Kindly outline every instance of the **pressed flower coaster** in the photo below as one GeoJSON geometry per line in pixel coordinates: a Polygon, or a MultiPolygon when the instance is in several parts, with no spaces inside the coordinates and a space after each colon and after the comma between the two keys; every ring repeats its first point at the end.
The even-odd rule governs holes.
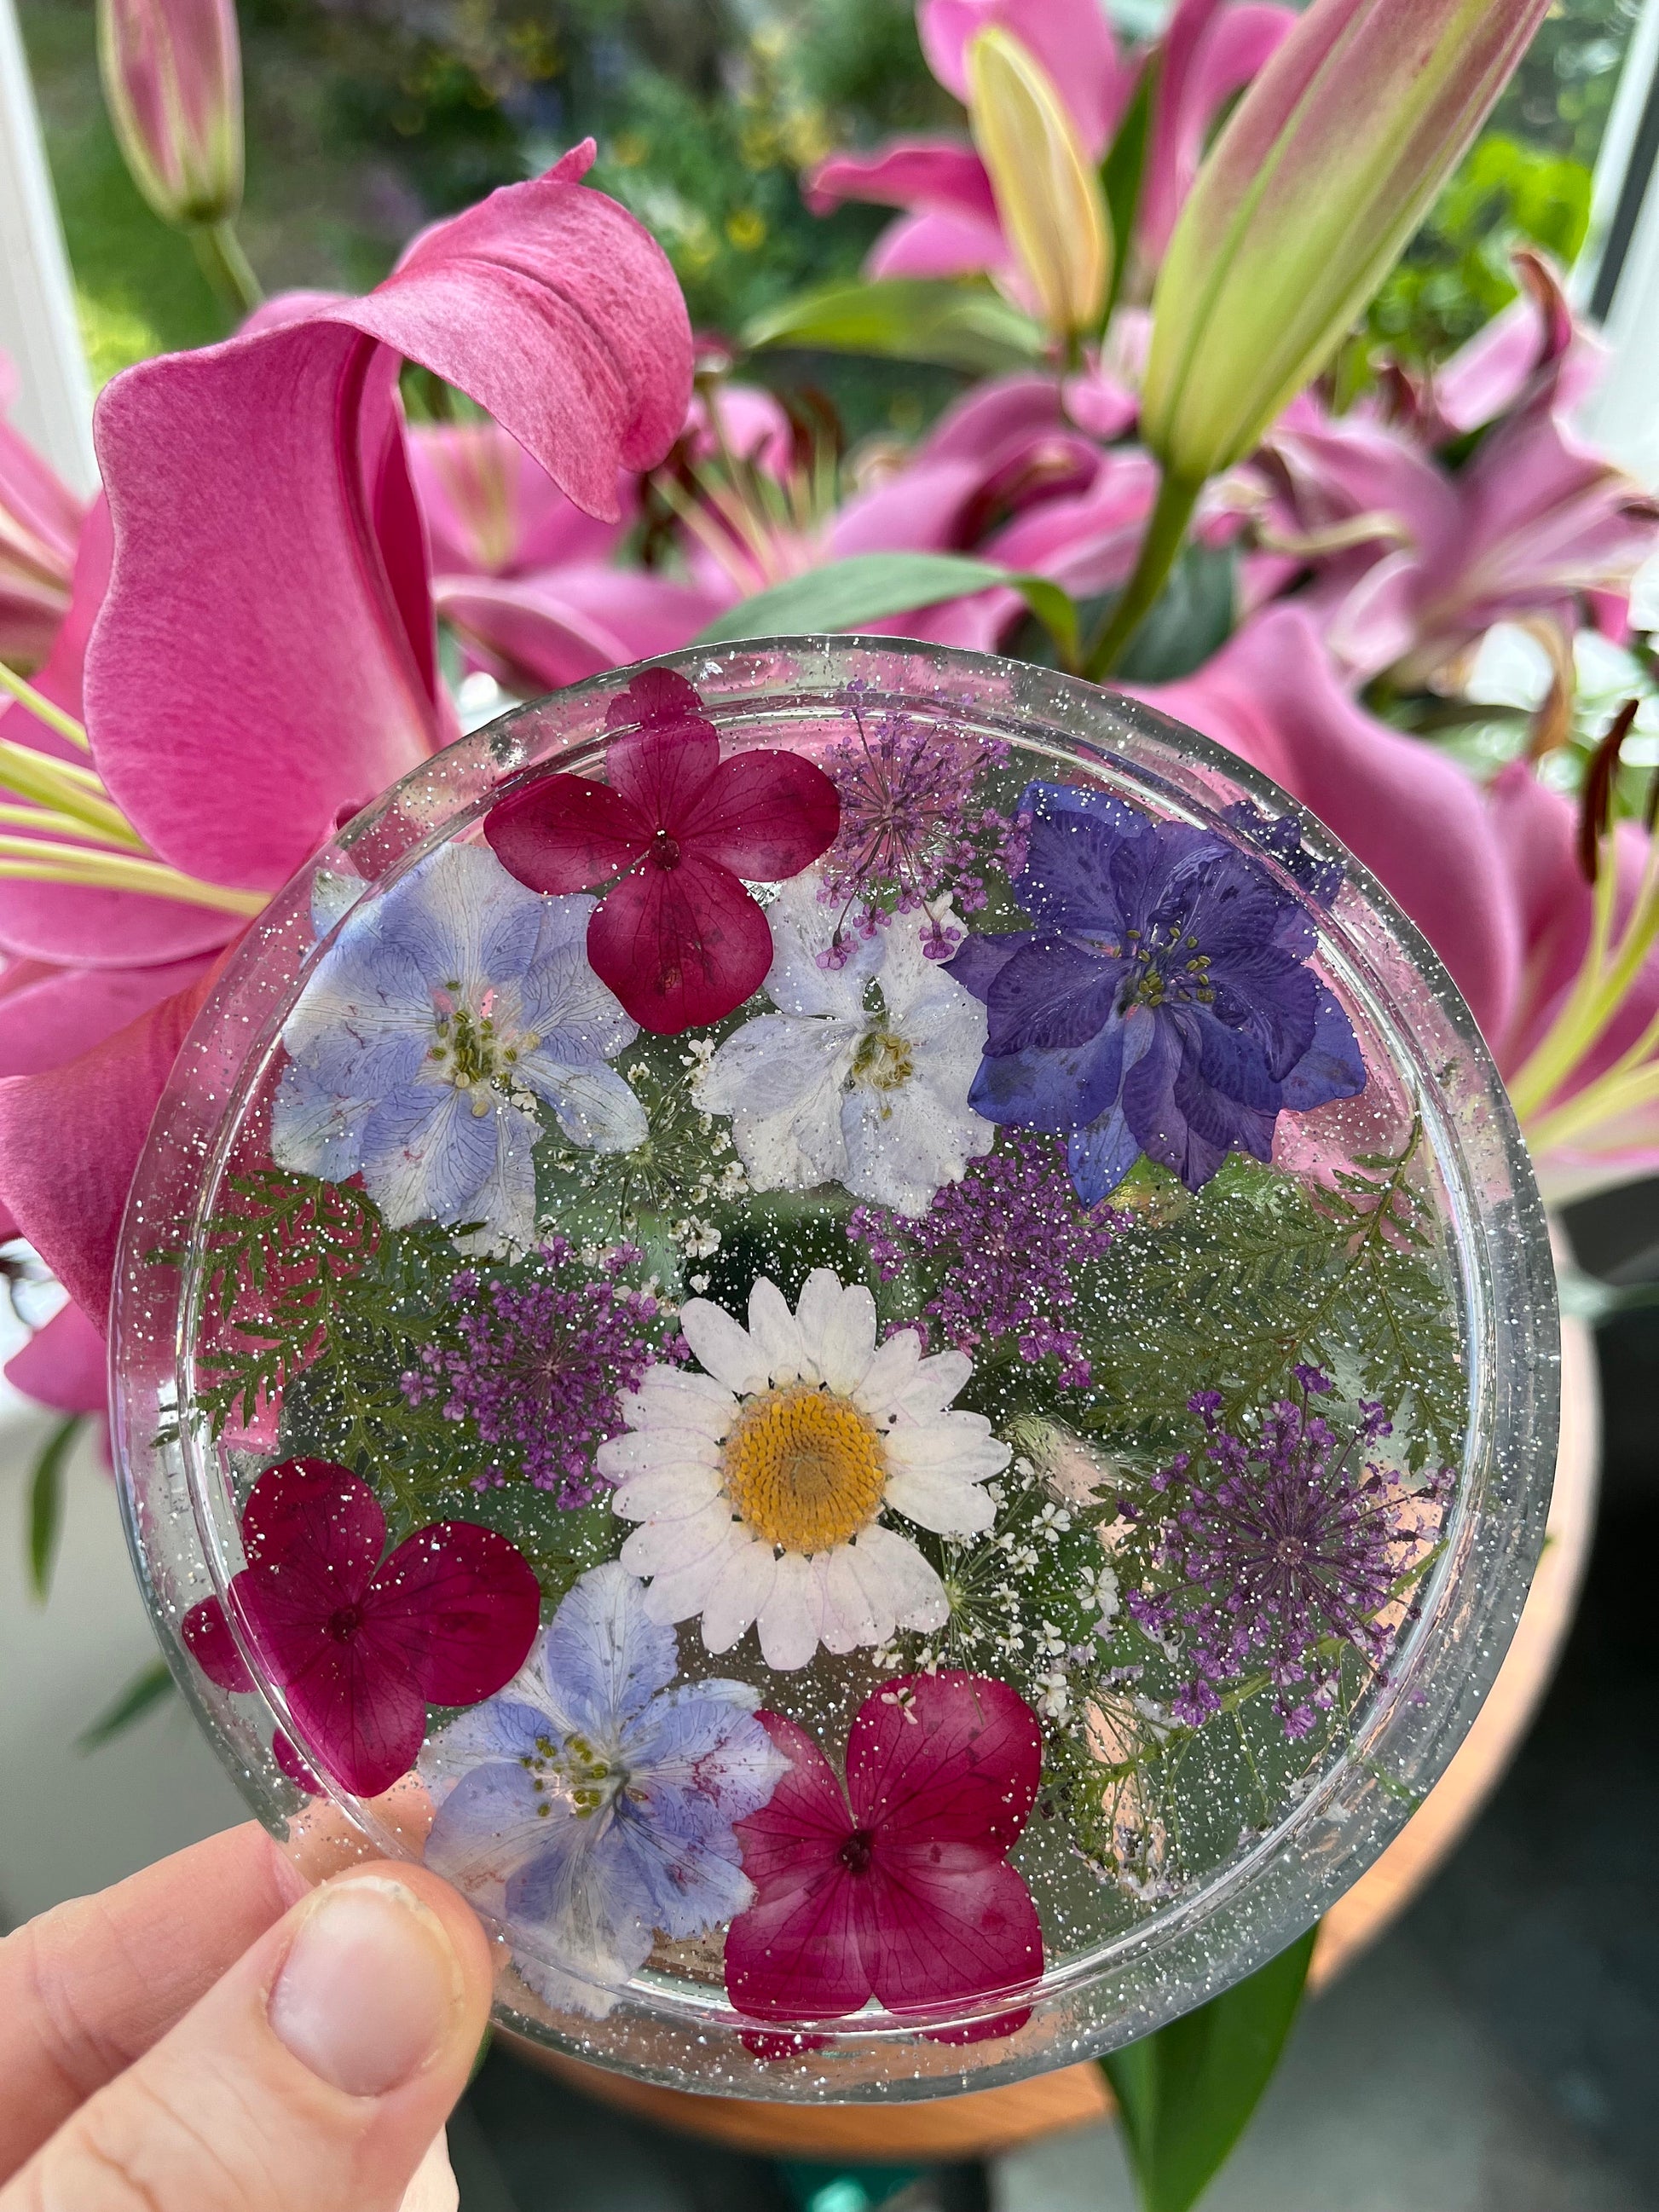
{"type": "Polygon", "coordinates": [[[937,2093],[1057,2065],[1138,2034],[1259,1964],[1364,1870],[1447,1762],[1498,1667],[1537,1553],[1553,1459],[1554,1305],[1538,1205],[1499,1085],[1466,1010],[1414,932],[1326,835],[1267,784],[1189,732],[1067,678],[975,656],[832,640],[692,655],[565,692],[448,750],[339,835],[248,938],[198,1023],[154,1130],[123,1243],[118,1316],[123,1475],[155,1611],[190,1689],[263,1818],[301,1843],[336,1832],[425,1856],[501,1933],[503,2019],[556,2045],[665,2082],[795,2100],[937,2093]]]}

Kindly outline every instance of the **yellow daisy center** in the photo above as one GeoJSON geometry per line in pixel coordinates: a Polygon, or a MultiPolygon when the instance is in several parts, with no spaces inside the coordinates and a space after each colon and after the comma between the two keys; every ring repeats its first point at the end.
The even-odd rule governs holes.
{"type": "Polygon", "coordinates": [[[738,1516],[759,1537],[791,1553],[811,1554],[844,1543],[875,1516],[884,1491],[886,1469],[880,1434],[866,1416],[848,1399],[799,1383],[770,1392],[749,1402],[726,1439],[723,1456],[726,1492],[738,1516]]]}

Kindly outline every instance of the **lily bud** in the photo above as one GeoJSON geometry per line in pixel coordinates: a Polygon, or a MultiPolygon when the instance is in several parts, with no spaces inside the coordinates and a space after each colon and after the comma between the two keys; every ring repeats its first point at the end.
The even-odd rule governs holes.
{"type": "Polygon", "coordinates": [[[1099,179],[1073,116],[1048,73],[1026,46],[1000,25],[979,32],[966,48],[969,113],[974,138],[989,174],[1001,224],[1029,287],[1038,317],[1053,334],[1066,338],[1097,331],[1103,313],[1114,255],[1110,222],[1099,179]]]}
{"type": "Polygon", "coordinates": [[[1322,368],[1370,297],[1481,124],[1547,11],[1551,0],[1316,0],[1248,91],[1208,155],[1179,218],[1156,286],[1152,339],[1143,401],[1142,435],[1172,478],[1193,487],[1245,456],[1283,407],[1322,368]]]}
{"type": "Polygon", "coordinates": [[[100,65],[109,114],[129,169],[148,203],[166,222],[187,228],[205,228],[229,222],[240,205],[243,185],[243,131],[240,46],[234,0],[98,0],[100,65]]]}

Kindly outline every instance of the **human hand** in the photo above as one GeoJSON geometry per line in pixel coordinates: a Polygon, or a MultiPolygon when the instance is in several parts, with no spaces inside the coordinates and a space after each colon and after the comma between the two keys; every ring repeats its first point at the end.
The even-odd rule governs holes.
{"type": "Polygon", "coordinates": [[[492,1975],[487,1942],[473,1913],[448,1886],[420,1867],[371,1862],[309,1892],[264,1832],[250,1824],[207,1841],[104,1893],[48,1912],[0,1943],[0,2212],[395,2212],[467,2079],[487,2025],[492,1975]]]}

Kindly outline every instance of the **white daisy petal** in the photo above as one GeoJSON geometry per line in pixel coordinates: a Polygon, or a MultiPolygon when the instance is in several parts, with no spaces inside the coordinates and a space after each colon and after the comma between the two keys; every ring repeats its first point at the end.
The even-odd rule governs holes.
{"type": "Polygon", "coordinates": [[[757,1619],[763,1656],[768,1666],[778,1671],[793,1671],[808,1663],[821,1638],[822,1591],[814,1561],[800,1554],[787,1553],[776,1559],[774,1582],[757,1619]]]}
{"type": "Polygon", "coordinates": [[[892,1607],[897,1626],[926,1632],[943,1626],[949,1615],[949,1602],[939,1577],[913,1544],[895,1532],[876,1524],[862,1531],[856,1547],[864,1556],[863,1575],[868,1577],[872,1568],[880,1574],[884,1595],[892,1607]]]}
{"type": "MultiPolygon", "coordinates": [[[[733,1548],[752,1548],[752,1540],[745,1538],[742,1531],[728,1524],[720,1543],[671,1571],[658,1574],[647,1588],[644,1602],[647,1614],[654,1621],[668,1625],[699,1615],[708,1594],[715,1588],[733,1548]]],[[[628,1544],[624,1544],[621,1556],[624,1566],[628,1564],[628,1544]]],[[[629,1543],[647,1532],[637,1528],[629,1543]]]]}
{"type": "Polygon", "coordinates": [[[664,1470],[673,1468],[718,1468],[720,1462],[720,1444],[714,1439],[690,1428],[656,1425],[604,1441],[596,1453],[596,1466],[601,1474],[617,1482],[643,1470],[664,1470]]]}
{"type": "Polygon", "coordinates": [[[629,1572],[643,1577],[678,1572],[723,1547],[729,1540],[732,1525],[729,1510],[722,1503],[712,1501],[682,1518],[651,1521],[636,1527],[625,1541],[620,1556],[629,1572]]]}
{"type": "Polygon", "coordinates": [[[737,1394],[744,1395],[764,1390],[769,1381],[763,1355],[745,1331],[725,1310],[705,1299],[695,1298],[684,1304],[680,1315],[681,1329],[693,1353],[710,1376],[737,1394]]]}
{"type": "Polygon", "coordinates": [[[800,1328],[781,1291],[769,1278],[758,1277],[750,1289],[749,1305],[749,1331],[751,1339],[768,1364],[770,1380],[775,1386],[798,1380],[807,1369],[800,1328]]]}
{"type": "Polygon", "coordinates": [[[900,1407],[918,1419],[941,1412],[963,1389],[972,1375],[972,1361],[967,1353],[957,1350],[948,1350],[923,1359],[896,1401],[900,1407]]]}
{"type": "Polygon", "coordinates": [[[921,1359],[921,1339],[917,1330],[905,1328],[886,1339],[877,1349],[854,1396],[865,1410],[878,1419],[896,1410],[915,1376],[921,1359]]]}
{"type": "Polygon", "coordinates": [[[922,1423],[901,1420],[886,1433],[886,1448],[890,1463],[907,1470],[945,1469],[970,1480],[984,1480],[1002,1472],[1010,1462],[1010,1448],[994,1437],[984,1417],[953,1412],[922,1423]]]}
{"type": "Polygon", "coordinates": [[[867,1555],[861,1538],[859,1542],[843,1545],[822,1556],[820,1563],[823,1613],[823,1641],[830,1651],[843,1654],[860,1646],[880,1644],[895,1632],[896,1616],[878,1553],[867,1555]]]}
{"type": "Polygon", "coordinates": [[[873,1356],[877,1320],[873,1297],[862,1284],[843,1287],[831,1270],[820,1267],[808,1275],[797,1310],[799,1331],[806,1358],[827,1387],[843,1395],[851,1395],[861,1382],[873,1356]]]}
{"type": "Polygon", "coordinates": [[[619,1480],[611,1498],[613,1511],[621,1517],[635,1522],[682,1521],[703,1509],[720,1495],[722,1478],[719,1468],[678,1467],[637,1473],[619,1480]]]}
{"type": "Polygon", "coordinates": [[[657,1365],[647,1371],[636,1391],[622,1394],[618,1401],[623,1417],[635,1430],[653,1426],[686,1428],[717,1441],[725,1436],[737,1411],[737,1401],[731,1391],[710,1376],[657,1365]]]}
{"type": "Polygon", "coordinates": [[[732,1551],[723,1571],[704,1601],[702,1613],[702,1634],[705,1648],[713,1655],[728,1650],[742,1638],[768,1600],[775,1579],[775,1560],[769,1547],[756,1541],[732,1551]]]}
{"type": "Polygon", "coordinates": [[[993,1502],[977,1483],[938,1467],[916,1469],[897,1469],[889,1477],[884,1503],[923,1527],[939,1534],[960,1536],[983,1532],[993,1525],[996,1513],[993,1502]]]}

